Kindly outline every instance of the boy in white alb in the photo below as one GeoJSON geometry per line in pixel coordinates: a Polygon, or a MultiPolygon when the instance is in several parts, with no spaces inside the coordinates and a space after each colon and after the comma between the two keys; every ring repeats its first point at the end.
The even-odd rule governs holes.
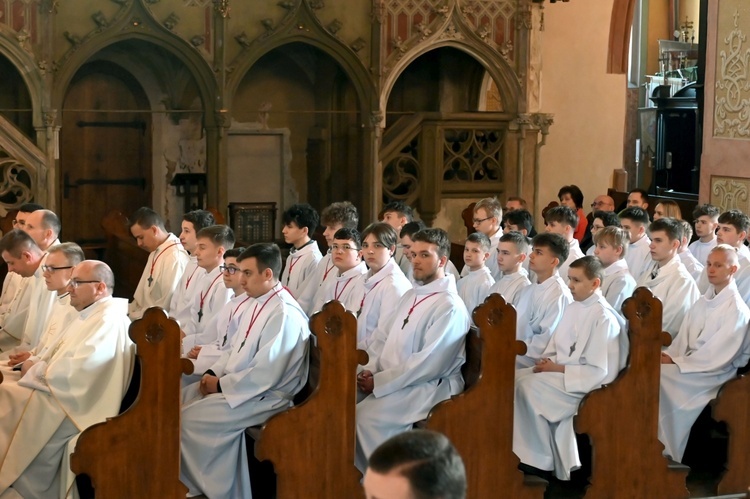
{"type": "Polygon", "coordinates": [[[224,262],[223,257],[226,250],[234,247],[235,239],[232,229],[225,225],[213,225],[200,230],[196,236],[197,242],[195,252],[200,271],[204,274],[201,279],[201,285],[198,289],[193,301],[188,322],[183,327],[182,351],[185,356],[197,345],[202,345],[212,342],[216,335],[216,320],[219,313],[227,302],[233,297],[233,291],[225,286],[222,281],[223,273],[220,267],[224,262]]]}
{"type": "Polygon", "coordinates": [[[681,243],[682,229],[680,222],[673,218],[662,218],[650,224],[651,244],[651,255],[654,262],[650,270],[637,281],[637,287],[645,286],[658,298],[662,301],[663,307],[662,324],[663,330],[669,332],[671,336],[675,337],[687,312],[700,297],[697,285],[680,260],[677,251],[681,243]]]}
{"type": "Polygon", "coordinates": [[[602,211],[594,211],[592,223],[590,230],[591,234],[591,240],[593,244],[586,250],[586,256],[594,256],[596,245],[593,239],[597,232],[606,227],[612,226],[621,227],[620,221],[618,217],[614,212],[602,211]]]}
{"type": "Polygon", "coordinates": [[[347,201],[332,203],[321,212],[321,223],[325,228],[323,235],[325,237],[328,248],[326,253],[317,264],[314,274],[310,278],[310,283],[306,285],[304,290],[297,300],[300,306],[306,314],[311,315],[316,293],[327,279],[333,279],[336,273],[330,248],[333,243],[335,233],[342,228],[357,229],[359,220],[357,209],[353,204],[347,201]]]}
{"type": "Polygon", "coordinates": [[[650,221],[648,214],[644,209],[635,206],[624,209],[619,215],[622,228],[629,232],[630,244],[625,254],[625,258],[630,272],[636,282],[644,275],[647,275],[653,265],[650,252],[651,239],[646,234],[646,229],[650,221]]]}
{"type": "Polygon", "coordinates": [[[139,247],[150,253],[145,267],[131,302],[128,308],[128,316],[133,320],[140,319],[148,308],[157,306],[166,310],[170,305],[172,296],[178,285],[189,260],[189,256],[176,236],[166,231],[162,218],[153,210],[146,207],[141,207],[130,218],[131,225],[130,230],[139,247]]]}
{"type": "Polygon", "coordinates": [[[363,282],[367,273],[367,268],[360,255],[361,237],[356,229],[341,228],[335,233],[331,251],[335,272],[334,278],[328,280],[318,289],[312,309],[313,313],[321,310],[326,302],[333,300],[339,301],[345,309],[356,313],[359,309],[364,292],[363,282]]]}
{"type": "Polygon", "coordinates": [[[361,399],[356,406],[356,447],[355,464],[361,472],[365,472],[370,454],[383,442],[392,436],[411,429],[412,425],[426,417],[434,405],[461,392],[464,385],[460,369],[465,360],[465,339],[470,323],[468,313],[456,292],[455,282],[453,276],[445,276],[444,269],[450,250],[450,241],[446,232],[441,229],[425,229],[413,235],[412,262],[415,279],[423,284],[407,292],[391,316],[391,326],[387,329],[379,330],[369,349],[369,362],[356,377],[361,399]]]}
{"type": "Polygon", "coordinates": [[[578,216],[574,210],[566,206],[557,206],[549,210],[545,216],[545,227],[547,232],[561,235],[569,245],[568,256],[559,267],[558,272],[563,281],[567,284],[567,269],[572,262],[584,256],[580,248],[578,240],[573,236],[578,223],[578,216]]]}
{"type": "Polygon", "coordinates": [[[567,307],[546,349],[534,366],[517,371],[515,387],[513,450],[523,464],[542,470],[553,471],[558,479],[569,480],[571,471],[581,467],[573,426],[573,417],[577,412],[580,400],[589,392],[615,379],[621,368],[621,358],[627,358],[620,351],[620,334],[624,323],[598,291],[604,269],[596,257],[587,256],[572,263],[569,269],[569,288],[575,301],[567,307]]]}
{"type": "Polygon", "coordinates": [[[515,231],[510,231],[503,234],[498,245],[498,266],[502,273],[502,277],[490,288],[490,293],[498,293],[509,303],[517,307],[521,296],[521,290],[531,285],[527,272],[524,267],[530,247],[527,237],[522,233],[515,231]]]}
{"type": "Polygon", "coordinates": [[[512,211],[505,213],[503,217],[503,226],[504,234],[514,231],[519,232],[526,237],[529,242],[526,248],[527,253],[526,258],[523,263],[523,267],[526,271],[530,282],[536,282],[536,277],[529,267],[530,263],[529,257],[531,250],[530,240],[536,235],[533,222],[533,217],[529,211],[525,209],[517,209],[512,211]]]}
{"type": "Polygon", "coordinates": [[[594,235],[595,249],[595,256],[599,258],[604,267],[603,280],[600,287],[601,293],[616,312],[622,316],[622,305],[625,300],[632,296],[637,283],[630,273],[625,259],[629,246],[629,235],[627,231],[619,227],[610,226],[602,229],[594,235]]]}
{"type": "MultiPolygon", "coordinates": [[[[383,209],[383,217],[381,222],[386,223],[395,229],[396,234],[399,234],[406,224],[413,222],[413,209],[405,203],[400,201],[394,201],[387,204],[383,209]]],[[[394,259],[401,270],[405,274],[409,271],[410,267],[409,259],[402,244],[398,244],[394,255],[394,259]]]]}
{"type": "Polygon", "coordinates": [[[527,350],[525,355],[516,357],[516,369],[535,365],[546,348],[555,329],[560,320],[567,305],[573,301],[569,290],[558,273],[558,269],[568,256],[568,244],[562,236],[552,233],[542,233],[534,237],[532,244],[533,248],[530,257],[530,266],[537,276],[537,282],[524,288],[520,294],[517,307],[517,339],[526,342],[527,350]]]}
{"type": "MultiPolygon", "coordinates": [[[[739,268],[733,277],[741,297],[745,303],[750,303],[750,252],[744,243],[750,231],[750,217],[741,211],[734,209],[721,214],[718,220],[717,240],[719,244],[728,244],[737,249],[739,268]]],[[[704,295],[710,288],[710,284],[705,267],[698,281],[699,291],[704,295]]]]}
{"type": "Polygon", "coordinates": [[[188,263],[170,302],[168,312],[170,317],[176,320],[182,327],[190,321],[193,302],[202,278],[205,274],[200,271],[195,254],[195,250],[197,242],[196,236],[197,232],[204,228],[215,224],[213,215],[208,210],[194,210],[183,215],[181,226],[181,232],[179,238],[184,248],[190,255],[188,263]]]}
{"type": "Polygon", "coordinates": [[[693,231],[690,223],[684,220],[679,220],[680,223],[683,230],[683,234],[678,252],[681,261],[695,281],[698,281],[703,270],[704,266],[688,249],[688,245],[693,235],[693,231]]]}
{"type": "Polygon", "coordinates": [[[705,407],[717,394],[722,385],[736,376],[738,368],[746,365],[750,356],[747,330],[750,323],[750,311],[738,292],[733,278],[738,268],[737,250],[729,245],[720,244],[710,252],[707,261],[708,277],[711,287],[688,311],[677,336],[672,343],[662,354],[660,403],[659,416],[659,438],[665,447],[664,454],[681,462],[692,425],[705,407]]]}
{"type": "Polygon", "coordinates": [[[461,278],[457,284],[457,292],[471,315],[476,307],[482,304],[490,292],[490,288],[494,285],[495,281],[485,263],[490,255],[490,239],[482,233],[477,232],[469,235],[465,242],[463,257],[465,266],[469,268],[469,273],[461,278]]]}
{"type": "MultiPolygon", "coordinates": [[[[501,277],[497,262],[497,247],[499,240],[503,233],[501,223],[503,215],[502,210],[502,206],[497,198],[485,198],[477,201],[473,209],[473,226],[476,231],[485,234],[490,240],[490,253],[486,265],[495,281],[501,277]]],[[[460,274],[462,277],[467,275],[470,271],[469,267],[465,265],[460,274]]]]}
{"type": "Polygon", "coordinates": [[[282,232],[285,242],[292,245],[289,255],[281,277],[281,284],[287,288],[295,298],[304,295],[305,288],[313,282],[312,278],[315,273],[318,262],[323,258],[316,241],[310,237],[318,227],[319,220],[318,213],[308,204],[295,204],[283,213],[282,217],[284,225],[282,232]]]}
{"type": "Polygon", "coordinates": [[[689,244],[689,250],[702,265],[705,265],[708,255],[713,248],[718,244],[716,232],[718,227],[718,219],[721,213],[718,207],[708,204],[703,204],[696,207],[692,213],[696,235],[699,239],[689,244]]]}

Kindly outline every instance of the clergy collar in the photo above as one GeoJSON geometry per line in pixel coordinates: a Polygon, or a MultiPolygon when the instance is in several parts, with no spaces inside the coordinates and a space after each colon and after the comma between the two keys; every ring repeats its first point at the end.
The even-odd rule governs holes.
{"type": "Polygon", "coordinates": [[[619,259],[604,269],[604,277],[610,276],[620,271],[624,270],[628,270],[628,266],[626,260],[622,259],[619,259]]]}
{"type": "Polygon", "coordinates": [[[65,299],[65,298],[69,296],[69,292],[66,291],[66,292],[62,294],[58,294],[57,293],[56,298],[61,301],[65,299]]]}
{"type": "Polygon", "coordinates": [[[365,262],[360,261],[356,266],[337,276],[337,279],[341,280],[350,278],[355,277],[359,275],[365,274],[367,271],[365,262]]]}
{"type": "Polygon", "coordinates": [[[113,298],[110,296],[106,296],[94,302],[79,312],[81,319],[86,319],[89,317],[105,303],[111,300],[113,298]]]}
{"type": "Polygon", "coordinates": [[[421,285],[417,280],[417,285],[415,285],[414,289],[417,296],[422,295],[426,295],[431,293],[456,291],[455,277],[451,274],[435,280],[427,284],[421,285]]]}

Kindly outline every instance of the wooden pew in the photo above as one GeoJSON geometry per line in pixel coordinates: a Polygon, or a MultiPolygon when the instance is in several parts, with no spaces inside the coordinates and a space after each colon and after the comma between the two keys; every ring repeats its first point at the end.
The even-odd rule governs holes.
{"type": "Polygon", "coordinates": [[[366,355],[356,349],[356,320],[353,314],[346,312],[341,304],[334,301],[326,304],[321,311],[311,318],[311,329],[316,336],[320,355],[319,384],[304,402],[270,418],[264,425],[256,441],[255,454],[259,460],[271,460],[278,476],[277,495],[278,499],[297,498],[346,498],[361,497],[360,475],[354,465],[356,384],[355,377],[357,365],[366,363],[366,355]]]}
{"type": "Polygon", "coordinates": [[[667,458],[662,456],[664,447],[657,438],[659,405],[661,347],[672,343],[669,334],[662,331],[662,303],[645,288],[638,288],[632,297],[623,302],[623,311],[629,323],[630,356],[628,365],[611,384],[588,394],[582,401],[574,421],[576,433],[587,433],[592,443],[592,473],[585,497],[600,498],[636,498],[653,497],[676,498],[689,496],[685,481],[688,469],[683,465],[670,466],[667,458]]]}
{"type": "MultiPolygon", "coordinates": [[[[480,357],[478,373],[464,372],[465,377],[471,382],[472,376],[476,379],[475,383],[460,394],[435,406],[428,417],[426,426],[447,435],[463,458],[466,467],[469,498],[483,499],[492,497],[543,498],[546,481],[532,477],[526,478],[518,468],[519,460],[512,451],[513,427],[513,411],[516,355],[523,355],[526,350],[525,343],[516,340],[516,312],[512,305],[506,303],[500,295],[493,294],[473,313],[474,321],[481,332],[481,338],[470,331],[467,341],[467,361],[476,356],[480,357]]],[[[472,370],[476,363],[472,361],[468,368],[472,370]]]]}
{"type": "Polygon", "coordinates": [[[162,309],[154,307],[147,310],[142,319],[135,321],[128,332],[135,343],[142,370],[140,391],[135,402],[125,413],[93,426],[83,431],[71,456],[71,470],[77,474],[85,474],[90,477],[98,498],[133,498],[137,497],[184,498],[188,490],[179,480],[180,458],[180,391],[181,373],[192,374],[193,365],[189,360],[180,358],[180,329],[176,322],[168,318],[162,309]]]}
{"type": "Polygon", "coordinates": [[[711,402],[713,419],[726,422],[729,435],[726,471],[718,486],[718,495],[747,492],[750,487],[750,454],[747,449],[750,441],[750,377],[746,374],[732,380],[724,384],[715,400],[711,402]]]}
{"type": "Polygon", "coordinates": [[[119,297],[132,298],[148,259],[148,252],[138,247],[129,230],[127,217],[117,210],[113,210],[102,219],[101,224],[107,236],[107,244],[103,259],[112,269],[115,276],[115,288],[114,295],[119,297]]]}

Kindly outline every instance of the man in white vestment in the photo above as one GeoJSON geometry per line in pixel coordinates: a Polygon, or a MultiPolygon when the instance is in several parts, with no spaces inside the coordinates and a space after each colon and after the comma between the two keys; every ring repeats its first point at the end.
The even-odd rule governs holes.
{"type": "Polygon", "coordinates": [[[646,287],[663,303],[662,327],[674,338],[679,330],[684,317],[687,312],[700,297],[697,285],[682,263],[677,252],[681,243],[682,235],[682,228],[678,220],[667,217],[655,221],[650,225],[651,241],[651,255],[654,262],[650,270],[637,281],[637,287],[646,287]]]}
{"type": "Polygon", "coordinates": [[[528,273],[524,267],[530,248],[529,241],[525,235],[517,231],[507,231],[500,239],[498,246],[498,266],[503,276],[490,288],[490,293],[498,293],[509,303],[517,307],[519,302],[522,290],[531,284],[528,273]]]}
{"type": "Polygon", "coordinates": [[[464,384],[460,369],[465,360],[465,337],[470,325],[468,312],[457,294],[454,277],[445,275],[444,269],[450,252],[450,241],[446,232],[441,229],[425,229],[414,234],[411,249],[414,278],[422,284],[407,292],[393,313],[390,329],[378,329],[368,348],[369,362],[357,376],[357,385],[363,398],[356,406],[356,446],[355,465],[364,474],[368,458],[379,445],[392,436],[410,429],[414,423],[425,418],[434,405],[462,391],[464,384]]]}
{"type": "Polygon", "coordinates": [[[604,268],[604,275],[600,290],[607,301],[619,315],[624,317],[622,310],[622,305],[627,298],[631,297],[637,284],[629,271],[625,257],[629,247],[629,235],[626,230],[615,226],[610,226],[602,229],[594,234],[595,256],[599,258],[604,268]]]}
{"type": "Polygon", "coordinates": [[[172,297],[179,284],[189,260],[189,256],[176,236],[166,231],[162,218],[150,208],[141,207],[130,218],[130,230],[139,247],[149,252],[149,256],[143,272],[129,307],[129,315],[132,320],[140,319],[147,309],[153,307],[160,307],[167,310],[171,302],[172,297]]]}
{"type": "Polygon", "coordinates": [[[569,245],[562,236],[552,233],[543,233],[535,236],[532,243],[533,247],[530,257],[530,267],[537,277],[537,282],[523,289],[519,298],[517,308],[517,339],[524,342],[528,348],[525,355],[516,357],[516,369],[534,366],[546,349],[552,335],[563,315],[565,308],[574,300],[558,272],[559,266],[567,259],[569,245]]]}
{"type": "Polygon", "coordinates": [[[200,382],[192,384],[183,390],[181,441],[181,480],[188,488],[188,498],[202,494],[210,498],[251,498],[244,432],[247,427],[263,424],[269,417],[290,407],[294,396],[306,384],[308,371],[307,343],[310,335],[307,317],[288,291],[277,279],[281,269],[280,249],[274,244],[261,243],[248,247],[238,259],[242,274],[241,281],[243,287],[252,300],[240,323],[231,347],[203,376],[200,382]]]}
{"type": "Polygon", "coordinates": [[[698,239],[689,245],[689,250],[702,265],[705,265],[708,255],[713,248],[718,244],[716,232],[718,227],[718,220],[720,213],[719,207],[708,204],[703,204],[697,206],[693,211],[694,231],[698,239]]]}
{"type": "Polygon", "coordinates": [[[625,254],[625,259],[628,265],[629,272],[637,282],[643,276],[648,274],[653,264],[650,252],[650,248],[651,240],[645,232],[650,222],[648,214],[645,210],[633,205],[619,213],[619,216],[622,228],[629,232],[630,240],[630,244],[625,254]]]}
{"type": "MultiPolygon", "coordinates": [[[[750,251],[744,243],[750,233],[750,217],[738,209],[733,209],[719,215],[718,221],[717,240],[719,244],[727,244],[738,249],[738,269],[734,276],[734,280],[738,290],[745,303],[750,303],[750,251]]],[[[699,291],[704,295],[710,288],[710,284],[705,267],[698,280],[699,291]]]]}
{"type": "Polygon", "coordinates": [[[111,297],[115,279],[109,267],[101,261],[84,261],[75,268],[70,283],[70,303],[78,312],[78,317],[71,321],[39,361],[33,365],[17,383],[0,384],[0,496],[10,487],[22,497],[31,498],[66,497],[74,485],[73,476],[69,469],[68,458],[81,431],[94,424],[116,415],[129,382],[133,360],[134,346],[128,336],[127,300],[111,297]],[[23,411],[16,410],[20,403],[23,411]]]}
{"type": "Polygon", "coordinates": [[[361,256],[361,236],[356,229],[341,228],[335,234],[331,249],[332,260],[335,267],[335,275],[324,282],[317,290],[312,308],[313,312],[317,312],[321,310],[326,302],[335,300],[341,303],[345,309],[355,313],[359,310],[364,293],[364,282],[367,272],[367,268],[361,256]]]}
{"type": "Polygon", "coordinates": [[[557,206],[549,210],[545,216],[545,226],[547,232],[561,235],[568,244],[568,256],[560,265],[558,269],[559,274],[566,285],[568,281],[568,274],[567,270],[572,262],[584,256],[584,253],[580,250],[579,242],[574,236],[574,232],[578,224],[578,216],[575,210],[567,206],[557,206]]]}
{"type": "Polygon", "coordinates": [[[711,287],[689,310],[674,341],[662,354],[659,424],[659,438],[665,447],[665,454],[678,461],[682,460],[692,425],[706,405],[715,397],[723,384],[736,376],[737,369],[746,365],[750,356],[748,341],[748,326],[750,322],[750,310],[740,296],[733,277],[738,269],[737,250],[731,246],[722,244],[714,248],[709,254],[706,267],[711,287]]]}
{"type": "Polygon", "coordinates": [[[587,256],[572,263],[569,269],[569,287],[575,301],[566,308],[548,346],[535,366],[518,370],[516,374],[514,411],[513,450],[522,463],[540,470],[553,471],[559,479],[570,480],[570,472],[581,466],[573,428],[573,417],[577,411],[580,400],[589,392],[613,380],[618,374],[626,354],[622,352],[620,336],[624,322],[599,292],[603,269],[597,257],[587,256]]]}
{"type": "Polygon", "coordinates": [[[195,253],[197,242],[197,232],[216,223],[213,214],[206,210],[193,210],[183,215],[181,225],[181,231],[179,239],[183,247],[189,254],[189,259],[178,285],[173,294],[169,304],[168,314],[183,327],[190,320],[193,303],[200,287],[200,282],[206,273],[200,271],[195,253]]]}

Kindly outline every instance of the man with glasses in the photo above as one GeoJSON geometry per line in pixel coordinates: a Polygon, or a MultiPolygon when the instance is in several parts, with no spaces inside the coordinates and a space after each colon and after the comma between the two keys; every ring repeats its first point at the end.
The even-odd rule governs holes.
{"type": "MultiPolygon", "coordinates": [[[[621,225],[618,216],[612,211],[598,211],[598,210],[592,213],[593,217],[592,223],[590,224],[592,243],[595,239],[596,234],[603,229],[610,226],[621,227],[621,225]]],[[[592,244],[586,251],[586,256],[593,256],[596,248],[595,244],[592,244]]]]}
{"type": "Polygon", "coordinates": [[[339,301],[345,309],[354,312],[359,310],[364,293],[364,280],[368,270],[361,256],[361,236],[356,229],[341,228],[334,235],[334,240],[331,246],[331,253],[336,275],[331,279],[326,280],[316,293],[312,311],[316,312],[320,310],[326,302],[333,300],[339,301]]]}
{"type": "MultiPolygon", "coordinates": [[[[502,276],[497,263],[497,248],[500,238],[503,234],[501,223],[503,214],[501,205],[497,198],[485,198],[478,201],[474,207],[473,226],[476,231],[485,234],[490,240],[491,251],[487,261],[487,266],[495,280],[499,280],[502,276]]],[[[470,269],[465,265],[461,272],[462,277],[468,275],[470,269]]]]}
{"type": "Polygon", "coordinates": [[[128,336],[127,300],[111,297],[115,278],[106,263],[95,261],[83,261],[73,269],[69,285],[70,303],[77,312],[76,316],[61,332],[58,338],[18,382],[0,384],[0,456],[13,456],[0,460],[0,495],[12,491],[23,497],[55,497],[74,486],[74,476],[64,464],[66,455],[70,452],[68,445],[82,430],[116,415],[129,380],[133,359],[134,347],[128,336]]]}
{"type": "Polygon", "coordinates": [[[598,195],[590,205],[592,210],[586,217],[588,222],[584,237],[580,244],[581,250],[585,252],[588,255],[592,255],[594,246],[593,237],[593,225],[596,212],[615,212],[614,199],[607,195],[598,195]]]}

